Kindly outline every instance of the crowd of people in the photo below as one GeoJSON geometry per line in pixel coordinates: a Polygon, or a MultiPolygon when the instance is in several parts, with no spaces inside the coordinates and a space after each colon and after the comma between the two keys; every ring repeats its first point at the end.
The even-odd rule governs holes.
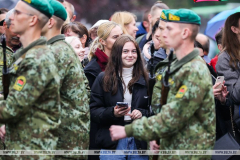
{"type": "MultiPolygon", "coordinates": [[[[209,38],[203,34],[199,33],[201,18],[194,12],[188,9],[170,9],[165,3],[158,1],[148,10],[144,14],[142,23],[137,28],[136,24],[137,18],[133,13],[125,11],[117,11],[110,18],[98,21],[89,30],[81,23],[76,21],[76,17],[73,5],[65,0],[20,0],[12,10],[0,7],[0,32],[3,42],[0,46],[0,70],[6,63],[9,86],[9,90],[5,90],[6,79],[0,76],[0,90],[3,91],[0,98],[0,150],[149,150],[196,150],[233,149],[231,148],[222,148],[223,138],[227,135],[231,137],[240,145],[240,117],[239,113],[240,95],[240,12],[238,12],[228,17],[223,28],[215,36],[219,52],[212,60],[208,58],[209,46],[209,38]],[[155,84],[150,81],[154,72],[155,84]]],[[[97,160],[124,159],[147,160],[153,158],[148,155],[99,155],[30,155],[23,157],[19,155],[12,156],[4,155],[0,159],[82,159],[97,160]]],[[[159,155],[157,159],[215,159],[209,155],[159,155]]],[[[231,159],[240,159],[237,155],[231,159]]]]}

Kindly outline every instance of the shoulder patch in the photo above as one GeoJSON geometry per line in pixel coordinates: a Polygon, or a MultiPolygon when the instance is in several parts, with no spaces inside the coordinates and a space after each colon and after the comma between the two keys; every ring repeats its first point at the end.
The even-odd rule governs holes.
{"type": "Polygon", "coordinates": [[[185,93],[187,90],[188,89],[186,85],[182,85],[178,91],[175,97],[178,98],[182,98],[185,93]]]}
{"type": "Polygon", "coordinates": [[[13,89],[18,90],[16,91],[21,91],[26,83],[26,78],[23,76],[19,76],[16,80],[15,85],[14,83],[13,89]]]}

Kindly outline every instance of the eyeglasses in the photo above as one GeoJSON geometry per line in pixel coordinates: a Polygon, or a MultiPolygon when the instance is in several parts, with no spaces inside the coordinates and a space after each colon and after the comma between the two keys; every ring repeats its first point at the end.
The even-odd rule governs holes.
{"type": "Polygon", "coordinates": [[[29,16],[35,16],[33,14],[25,13],[21,11],[14,9],[13,8],[13,12],[14,16],[21,14],[25,14],[29,16]]]}

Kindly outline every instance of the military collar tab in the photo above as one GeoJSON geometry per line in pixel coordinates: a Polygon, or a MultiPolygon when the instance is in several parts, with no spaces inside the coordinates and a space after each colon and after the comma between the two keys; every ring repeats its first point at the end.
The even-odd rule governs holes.
{"type": "Polygon", "coordinates": [[[40,37],[39,39],[33,42],[26,47],[25,48],[21,48],[21,50],[18,50],[20,51],[14,54],[15,59],[17,59],[23,55],[24,53],[28,52],[28,50],[36,46],[42,45],[46,45],[47,42],[45,38],[40,37]]]}
{"type": "Polygon", "coordinates": [[[193,50],[193,51],[186,56],[182,58],[182,59],[178,61],[177,59],[174,64],[175,65],[171,65],[170,74],[171,74],[178,70],[179,69],[185,64],[189,62],[196,57],[199,56],[199,51],[196,49],[193,50]]]}

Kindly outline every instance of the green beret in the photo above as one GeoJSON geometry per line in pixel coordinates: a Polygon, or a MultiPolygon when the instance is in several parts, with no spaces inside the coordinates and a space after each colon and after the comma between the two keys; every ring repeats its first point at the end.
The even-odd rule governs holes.
{"type": "Polygon", "coordinates": [[[49,0],[49,2],[52,7],[54,11],[54,14],[55,16],[60,18],[64,21],[66,20],[68,15],[67,16],[67,12],[64,6],[59,2],[55,0],[49,0]]]}
{"type": "Polygon", "coordinates": [[[173,9],[168,9],[166,10],[162,10],[162,13],[160,19],[163,20],[167,22],[176,22],[183,23],[194,24],[201,25],[201,19],[196,13],[191,10],[187,9],[177,9],[179,10],[173,9]]]}
{"type": "Polygon", "coordinates": [[[44,14],[49,18],[51,18],[53,14],[54,10],[53,12],[53,9],[49,3],[49,1],[47,0],[21,0],[24,2],[34,8],[40,12],[44,14]]]}

